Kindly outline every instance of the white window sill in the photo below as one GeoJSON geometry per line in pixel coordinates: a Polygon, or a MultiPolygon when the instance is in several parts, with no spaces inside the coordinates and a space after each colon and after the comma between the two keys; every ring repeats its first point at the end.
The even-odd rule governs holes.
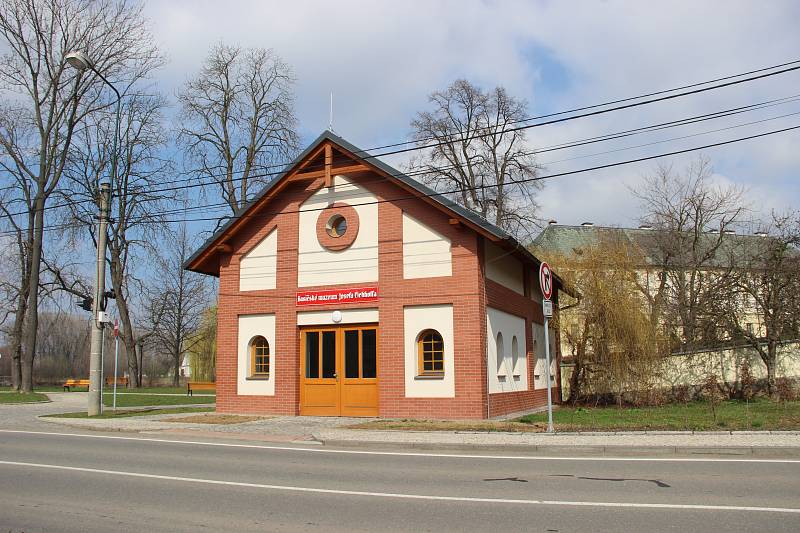
{"type": "Polygon", "coordinates": [[[442,373],[440,374],[427,374],[419,375],[415,376],[414,380],[443,380],[444,378],[444,374],[442,373]]]}

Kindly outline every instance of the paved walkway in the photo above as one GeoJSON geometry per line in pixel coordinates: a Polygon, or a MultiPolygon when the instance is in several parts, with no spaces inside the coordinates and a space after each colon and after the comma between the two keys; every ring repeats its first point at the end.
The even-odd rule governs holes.
{"type": "Polygon", "coordinates": [[[53,430],[54,425],[103,431],[156,432],[163,434],[243,440],[286,442],[305,442],[314,441],[328,445],[408,448],[481,449],[499,451],[524,451],[556,454],[595,453],[609,454],[630,453],[693,454],[697,453],[783,455],[800,456],[800,431],[782,432],[615,432],[546,434],[540,433],[389,431],[383,430],[356,430],[343,427],[365,420],[355,418],[270,416],[254,421],[229,425],[169,422],[169,418],[184,418],[192,414],[156,415],[114,419],[85,419],[37,418],[43,414],[85,410],[86,393],[47,393],[52,401],[48,403],[0,405],[0,418],[3,428],[53,430]]]}

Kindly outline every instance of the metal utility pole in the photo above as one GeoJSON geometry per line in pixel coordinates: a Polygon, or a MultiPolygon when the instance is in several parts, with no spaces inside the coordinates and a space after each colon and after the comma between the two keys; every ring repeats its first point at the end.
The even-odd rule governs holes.
{"type": "Polygon", "coordinates": [[[542,306],[544,321],[544,330],[546,375],[547,397],[548,427],[548,433],[554,433],[552,409],[552,396],[551,359],[549,337],[549,320],[553,313],[553,307],[551,299],[553,292],[553,277],[551,267],[545,262],[540,263],[539,279],[543,298],[542,302],[542,306]]]}
{"type": "MultiPolygon", "coordinates": [[[[95,416],[102,413],[102,358],[103,330],[105,319],[105,312],[102,302],[105,292],[105,262],[107,233],[111,196],[111,183],[101,183],[100,214],[97,253],[97,270],[95,296],[93,306],[94,321],[91,339],[90,366],[90,386],[88,398],[88,416],[95,416]]],[[[67,64],[81,72],[91,70],[107,85],[113,90],[116,96],[116,116],[114,137],[111,155],[111,179],[116,181],[117,173],[118,149],[120,133],[121,103],[121,94],[107,78],[95,68],[90,58],[83,51],[71,51],[65,55],[64,60],[67,64]]]]}
{"type": "Polygon", "coordinates": [[[102,183],[100,187],[100,206],[97,249],[97,265],[95,294],[93,304],[93,312],[94,318],[91,335],[90,368],[90,381],[87,412],[88,416],[96,416],[102,414],[102,353],[104,318],[104,313],[102,305],[105,289],[105,266],[107,235],[107,226],[109,218],[111,195],[111,188],[109,183],[102,183]]]}

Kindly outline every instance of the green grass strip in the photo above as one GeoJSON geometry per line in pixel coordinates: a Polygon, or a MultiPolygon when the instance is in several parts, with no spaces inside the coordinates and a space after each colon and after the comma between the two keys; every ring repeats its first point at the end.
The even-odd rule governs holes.
{"type": "MultiPolygon", "coordinates": [[[[153,409],[145,410],[133,410],[119,411],[115,413],[111,411],[107,411],[101,415],[90,417],[93,419],[106,419],[167,414],[196,413],[214,412],[214,408],[206,407],[178,407],[176,408],[153,409]]],[[[89,418],[86,412],[72,412],[47,415],[42,416],[56,418],[89,418]]]]}
{"type": "MultiPolygon", "coordinates": [[[[634,408],[630,407],[560,407],[553,412],[554,424],[557,430],[566,431],[639,430],[707,431],[714,430],[800,430],[800,401],[778,402],[762,399],[747,401],[725,401],[713,406],[707,402],[694,402],[683,404],[672,404],[663,406],[634,408]]],[[[518,421],[524,423],[547,423],[547,413],[538,413],[519,417],[518,421]]]]}
{"type": "Polygon", "coordinates": [[[7,392],[0,392],[0,404],[34,403],[41,402],[46,402],[50,400],[45,394],[35,393],[21,393],[9,391],[7,392]]]}

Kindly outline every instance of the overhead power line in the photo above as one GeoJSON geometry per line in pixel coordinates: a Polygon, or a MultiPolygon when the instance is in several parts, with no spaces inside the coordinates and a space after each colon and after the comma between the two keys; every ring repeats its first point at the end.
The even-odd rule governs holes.
{"type": "MultiPolygon", "coordinates": [[[[579,169],[540,176],[515,181],[515,183],[523,183],[547,180],[617,167],[667,157],[718,147],[800,129],[800,125],[788,127],[770,131],[685,149],[672,151],[653,155],[579,169]]],[[[378,200],[353,204],[355,206],[368,205],[413,200],[423,198],[430,198],[450,195],[472,190],[472,191],[489,189],[497,187],[497,183],[471,187],[462,187],[446,191],[397,197],[389,199],[378,200]]],[[[298,210],[288,210],[277,212],[269,212],[254,214],[245,214],[233,216],[230,220],[253,218],[260,218],[284,214],[320,211],[326,209],[323,207],[298,210]]],[[[155,221],[152,223],[174,223],[185,222],[218,221],[219,217],[202,217],[155,221]]]]}
{"type": "MultiPolygon", "coordinates": [[[[642,94],[579,107],[525,118],[509,122],[509,124],[518,124],[575,113],[650,97],[724,81],[778,69],[792,65],[800,65],[800,60],[794,60],[767,67],[763,67],[736,74],[728,75],[708,80],[642,94]]],[[[437,140],[433,137],[428,137],[413,140],[397,142],[365,148],[354,154],[362,157],[373,151],[437,140]]],[[[253,167],[261,169],[280,168],[286,165],[269,165],[253,167]]],[[[745,81],[752,81],[761,77],[755,77],[745,81]]],[[[225,168],[225,165],[216,165],[217,168],[225,168]]],[[[500,124],[496,124],[487,128],[496,127],[500,124]]],[[[770,75],[779,74],[785,71],[781,71],[770,75]]],[[[195,172],[191,170],[185,173],[195,172]]],[[[207,168],[215,168],[214,166],[207,168]]]]}
{"type": "MultiPolygon", "coordinates": [[[[651,132],[723,118],[776,106],[788,104],[800,100],[800,93],[790,96],[769,100],[747,105],[691,116],[632,129],[577,140],[544,147],[527,152],[522,155],[535,155],[624,138],[651,132]]],[[[170,192],[202,187],[203,183],[186,183],[188,184],[149,189],[150,193],[170,192]]],[[[54,209],[73,206],[81,204],[94,204],[93,200],[73,201],[50,205],[47,209],[54,209]]],[[[282,174],[284,170],[262,174],[251,174],[248,179],[272,177],[282,174]]],[[[432,170],[406,171],[408,176],[429,174],[432,170]]],[[[457,164],[433,169],[443,171],[456,168],[457,164]]],[[[26,214],[27,210],[10,214],[13,216],[26,214]]],[[[741,126],[734,126],[711,131],[722,131],[741,126]]],[[[674,140],[696,136],[695,134],[676,138],[674,140]]],[[[210,205],[229,206],[226,202],[210,205]]],[[[242,180],[244,178],[232,178],[234,182],[242,180]]],[[[613,150],[605,153],[609,153],[622,150],[613,150]]]]}
{"type": "MultiPolygon", "coordinates": [[[[552,113],[529,117],[507,123],[510,125],[535,121],[604,107],[684,90],[720,82],[728,82],[722,84],[646,101],[561,119],[515,128],[509,130],[493,131],[488,134],[480,134],[463,139],[458,136],[451,136],[450,140],[467,140],[473,138],[546,125],[576,119],[676,98],[760,79],[800,69],[800,60],[795,60],[771,66],[672,88],[575,108],[552,113]],[[731,82],[727,81],[750,75],[759,74],[756,76],[731,82]],[[782,69],[775,72],[769,72],[777,69],[782,69]]],[[[368,152],[436,140],[433,138],[425,138],[409,141],[397,142],[358,150],[354,155],[364,158],[378,157],[439,146],[443,143],[427,146],[418,146],[408,149],[390,152],[372,154],[368,152]]],[[[258,166],[251,167],[255,169],[283,169],[285,164],[274,165],[258,166]]],[[[256,174],[249,176],[254,178],[263,177],[279,173],[280,172],[256,174]]],[[[186,178],[181,180],[174,180],[173,183],[197,181],[197,178],[186,178]]],[[[181,173],[186,174],[199,172],[204,169],[192,169],[181,173]]],[[[206,175],[211,178],[225,176],[222,174],[213,175],[206,175]]],[[[224,168],[224,165],[218,165],[217,168],[224,168]]],[[[233,173],[242,172],[241,168],[233,173]]],[[[498,124],[488,128],[497,128],[498,124]]],[[[205,185],[210,185],[215,182],[209,182],[205,185]]]]}

